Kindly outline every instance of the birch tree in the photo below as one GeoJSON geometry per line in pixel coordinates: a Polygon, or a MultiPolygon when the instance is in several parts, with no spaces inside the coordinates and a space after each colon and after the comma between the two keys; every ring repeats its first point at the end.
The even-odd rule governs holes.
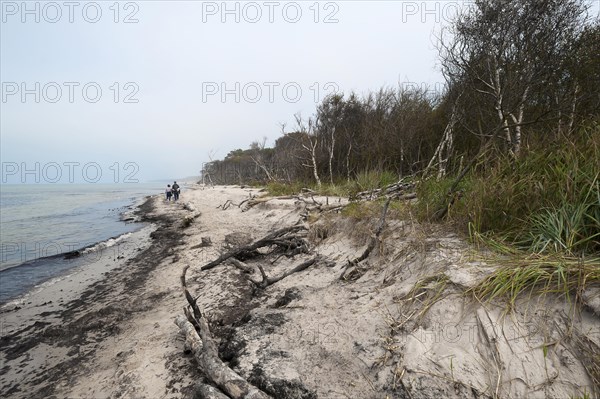
{"type": "Polygon", "coordinates": [[[328,161],[328,169],[330,182],[333,186],[334,180],[333,160],[335,156],[336,146],[336,130],[342,123],[344,116],[344,106],[343,95],[335,94],[326,97],[317,109],[317,115],[319,123],[317,134],[322,138],[322,142],[327,153],[328,161]]]}
{"type": "Polygon", "coordinates": [[[317,152],[317,147],[319,143],[318,137],[316,133],[316,127],[318,123],[318,119],[314,119],[309,117],[306,123],[303,120],[300,114],[295,114],[295,118],[298,130],[302,135],[303,139],[301,145],[304,150],[308,153],[308,163],[306,160],[301,164],[306,167],[312,168],[314,178],[318,186],[321,187],[321,181],[318,173],[317,152]]]}
{"type": "Polygon", "coordinates": [[[502,132],[509,153],[518,157],[522,140],[522,127],[525,123],[528,105],[532,105],[531,98],[539,91],[547,90],[549,81],[561,67],[584,24],[586,8],[583,0],[475,0],[472,7],[457,16],[451,27],[442,38],[440,45],[442,69],[447,80],[452,84],[467,84],[470,91],[487,97],[490,101],[486,103],[481,103],[479,107],[490,107],[502,132]]]}

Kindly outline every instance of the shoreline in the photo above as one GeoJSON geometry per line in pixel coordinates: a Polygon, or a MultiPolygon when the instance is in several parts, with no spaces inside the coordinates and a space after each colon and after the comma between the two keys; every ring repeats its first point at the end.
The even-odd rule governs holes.
{"type": "Polygon", "coordinates": [[[89,266],[96,268],[102,263],[109,263],[112,269],[112,264],[123,258],[131,256],[129,246],[139,247],[138,241],[144,241],[141,231],[147,228],[148,223],[141,222],[140,217],[136,215],[136,211],[150,196],[143,194],[138,196],[121,199],[117,207],[103,208],[105,201],[102,197],[92,206],[98,208],[95,214],[102,217],[92,216],[92,221],[103,218],[112,221],[102,229],[98,229],[94,234],[82,239],[76,234],[67,238],[60,230],[56,238],[20,237],[20,244],[8,242],[7,247],[3,249],[3,262],[0,269],[0,289],[0,311],[4,310],[12,304],[21,304],[33,292],[37,293],[42,289],[81,273],[89,266]],[[10,258],[14,253],[7,255],[4,250],[12,245],[16,247],[17,258],[10,258]],[[31,246],[31,250],[29,239],[33,240],[31,246]]]}
{"type": "Polygon", "coordinates": [[[28,286],[24,292],[8,298],[0,300],[0,313],[12,305],[19,306],[31,296],[62,282],[67,279],[74,278],[81,280],[80,275],[97,274],[96,268],[104,268],[106,272],[118,266],[122,259],[128,259],[132,257],[132,248],[136,250],[145,244],[147,237],[156,226],[150,225],[141,225],[139,229],[100,241],[75,250],[32,260],[3,269],[0,273],[18,269],[20,267],[36,267],[38,263],[55,261],[64,262],[73,261],[79,263],[71,267],[61,270],[58,274],[46,277],[28,286]]]}
{"type": "Polygon", "coordinates": [[[0,340],[1,344],[0,359],[0,391],[4,397],[46,397],[53,394],[56,387],[50,382],[61,378],[63,373],[77,364],[83,366],[86,360],[94,356],[97,337],[111,338],[121,330],[120,322],[125,316],[115,302],[121,302],[120,297],[142,285],[146,277],[161,260],[162,245],[175,245],[179,234],[172,234],[167,239],[162,233],[172,221],[170,217],[152,215],[154,204],[161,196],[151,196],[139,201],[128,217],[134,217],[147,224],[125,238],[118,254],[101,254],[100,258],[92,262],[87,262],[70,270],[64,275],[47,280],[21,295],[8,301],[0,306],[0,340]],[[152,245],[157,235],[161,236],[161,245],[152,245]],[[46,346],[60,347],[60,350],[47,350],[46,346]],[[89,332],[94,332],[95,339],[89,340],[89,332]],[[21,358],[25,359],[17,366],[15,361],[21,358]],[[30,377],[23,379],[23,373],[30,377]]]}
{"type": "MultiPolygon", "coordinates": [[[[33,286],[25,292],[15,297],[10,298],[4,302],[0,302],[0,316],[23,310],[25,311],[44,306],[43,312],[57,312],[63,309],[58,308],[76,299],[93,284],[102,280],[109,272],[123,267],[125,263],[134,259],[137,254],[150,244],[150,235],[156,228],[155,224],[150,224],[130,233],[125,233],[118,237],[124,237],[117,248],[113,251],[102,253],[112,247],[100,249],[88,262],[84,262],[67,270],[56,276],[49,277],[44,281],[33,286]]],[[[5,328],[2,336],[10,334],[5,328]]],[[[107,240],[86,248],[94,247],[109,240],[107,240]]],[[[28,312],[31,316],[36,314],[28,312]]],[[[89,254],[81,254],[85,256],[89,254]]]]}

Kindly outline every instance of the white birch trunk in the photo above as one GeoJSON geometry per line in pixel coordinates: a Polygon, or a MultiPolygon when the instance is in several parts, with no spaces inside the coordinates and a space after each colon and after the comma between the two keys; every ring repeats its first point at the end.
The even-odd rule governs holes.
{"type": "Polygon", "coordinates": [[[570,134],[572,133],[573,129],[577,101],[577,97],[579,93],[580,88],[578,83],[576,83],[574,91],[573,98],[570,115],[569,116],[569,120],[567,133],[570,134]]]}
{"type": "Polygon", "coordinates": [[[333,187],[333,178],[332,161],[334,156],[335,138],[335,128],[334,126],[331,130],[331,144],[329,150],[329,166],[330,182],[333,187]]]}

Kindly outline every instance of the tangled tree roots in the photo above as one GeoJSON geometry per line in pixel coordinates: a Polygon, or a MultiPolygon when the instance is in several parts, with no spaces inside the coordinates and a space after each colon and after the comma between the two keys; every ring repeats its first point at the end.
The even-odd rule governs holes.
{"type": "Polygon", "coordinates": [[[186,338],[186,346],[190,348],[201,370],[221,391],[208,386],[202,386],[204,397],[213,398],[250,399],[265,399],[271,397],[249,383],[226,365],[218,356],[218,347],[213,338],[207,322],[196,301],[189,292],[186,283],[186,272],[190,266],[186,266],[183,271],[181,277],[182,288],[188,304],[184,309],[185,317],[181,315],[177,316],[175,322],[184,333],[186,338]]]}
{"type": "MultiPolygon", "coordinates": [[[[177,316],[175,322],[185,335],[186,339],[186,347],[192,352],[202,372],[210,381],[211,385],[201,383],[197,384],[197,392],[202,397],[217,399],[229,398],[234,399],[261,399],[271,397],[250,383],[235,372],[219,358],[217,345],[211,333],[207,321],[198,305],[196,300],[190,293],[186,284],[186,273],[190,266],[185,266],[181,276],[181,284],[188,306],[184,307],[184,315],[177,316]]],[[[309,248],[305,238],[307,228],[301,224],[277,230],[260,239],[248,245],[238,247],[220,256],[215,260],[201,267],[200,270],[209,270],[227,261],[245,274],[250,281],[258,288],[257,293],[293,274],[302,271],[319,262],[328,263],[322,256],[317,255],[274,277],[269,277],[260,263],[256,264],[262,278],[258,281],[248,276],[255,271],[254,267],[246,264],[240,259],[246,257],[257,257],[265,255],[256,250],[263,248],[275,248],[268,254],[275,254],[279,255],[276,260],[284,255],[291,256],[301,253],[309,253],[309,248]]]]}
{"type": "Polygon", "coordinates": [[[257,249],[267,247],[276,246],[284,252],[291,256],[301,253],[308,253],[308,244],[304,238],[305,234],[301,235],[297,233],[301,231],[307,231],[306,227],[302,225],[296,225],[278,230],[251,244],[234,249],[222,255],[217,259],[201,267],[201,270],[209,270],[219,265],[230,258],[238,258],[243,255],[255,252],[257,249]]]}

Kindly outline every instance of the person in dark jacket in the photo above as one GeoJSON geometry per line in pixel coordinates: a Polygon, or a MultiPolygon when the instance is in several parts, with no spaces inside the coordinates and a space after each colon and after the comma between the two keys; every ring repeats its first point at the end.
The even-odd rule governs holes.
{"type": "Polygon", "coordinates": [[[177,201],[179,198],[180,191],[180,187],[175,180],[174,183],[172,187],[173,194],[174,198],[174,201],[177,201]]]}

